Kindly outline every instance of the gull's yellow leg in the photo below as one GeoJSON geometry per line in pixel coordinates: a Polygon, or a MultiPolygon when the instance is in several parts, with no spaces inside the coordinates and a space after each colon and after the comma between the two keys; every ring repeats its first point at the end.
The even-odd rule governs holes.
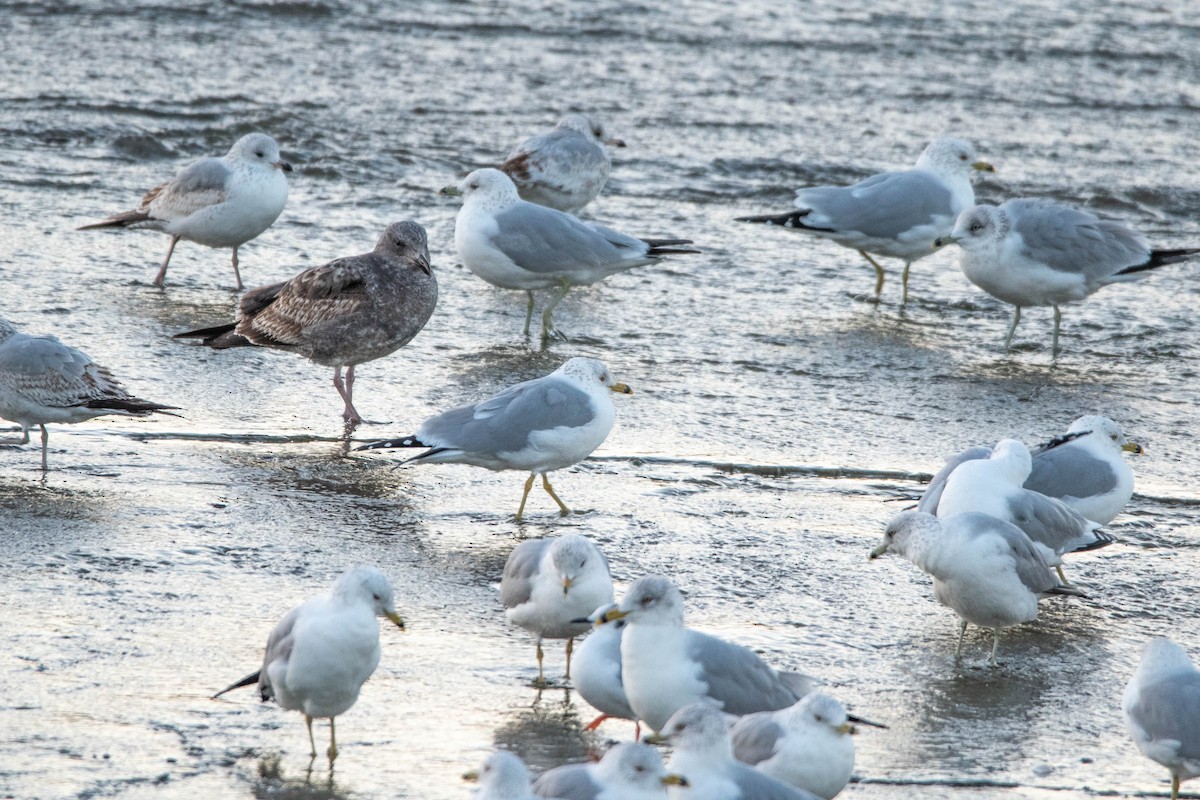
{"type": "Polygon", "coordinates": [[[884,282],[885,273],[881,266],[864,250],[857,250],[872,266],[875,270],[877,278],[875,292],[878,297],[881,293],[884,282]]]}
{"type": "Polygon", "coordinates": [[[571,509],[567,507],[554,491],[550,483],[546,474],[542,474],[543,486],[546,492],[551,496],[561,509],[561,514],[564,516],[571,514],[571,509]]]}
{"type": "Polygon", "coordinates": [[[1061,312],[1058,306],[1053,306],[1054,325],[1052,343],[1052,355],[1057,355],[1059,351],[1059,336],[1061,321],[1061,312]]]}
{"type": "Polygon", "coordinates": [[[520,521],[522,518],[523,512],[527,499],[532,487],[535,476],[532,472],[531,474],[525,483],[522,497],[516,516],[516,521],[520,521]]]}
{"type": "Polygon", "coordinates": [[[994,639],[993,646],[989,663],[992,667],[997,665],[997,659],[998,647],[1000,636],[1000,629],[996,627],[993,631],[994,639]]]}
{"type": "Polygon", "coordinates": [[[1060,565],[1054,567],[1061,582],[1065,586],[1071,586],[1070,582],[1066,579],[1060,565]]]}
{"type": "Polygon", "coordinates": [[[911,264],[911,262],[906,262],[902,274],[902,304],[907,304],[908,298],[908,287],[911,264]]]}
{"type": "Polygon", "coordinates": [[[540,638],[538,639],[536,652],[538,668],[537,686],[544,686],[545,684],[543,668],[543,662],[544,654],[542,644],[540,638]]]}
{"type": "Polygon", "coordinates": [[[1013,319],[1008,331],[1005,341],[1005,350],[1006,352],[1010,351],[1012,339],[1020,319],[1021,308],[1016,305],[1013,319]]]}
{"type": "Polygon", "coordinates": [[[313,718],[305,713],[305,720],[310,741],[310,757],[315,758],[316,755],[315,744],[312,731],[312,724],[313,718]]]}
{"type": "Polygon", "coordinates": [[[530,332],[530,325],[534,309],[534,296],[532,290],[527,290],[528,299],[527,306],[527,312],[524,325],[523,334],[524,336],[528,336],[530,332]]]}
{"type": "Polygon", "coordinates": [[[554,309],[570,290],[571,286],[564,278],[560,282],[560,289],[551,300],[543,312],[542,319],[542,339],[545,341],[557,332],[554,328],[552,322],[552,313],[554,309]]]}
{"type": "Polygon", "coordinates": [[[568,638],[566,649],[566,670],[565,677],[568,681],[570,678],[570,672],[574,638],[568,638]]]}
{"type": "Polygon", "coordinates": [[[1177,800],[1181,783],[1179,775],[1172,773],[1172,779],[1171,800],[1177,800]]]}
{"type": "Polygon", "coordinates": [[[955,653],[956,660],[960,658],[967,625],[967,621],[963,620],[960,623],[960,633],[955,653]]]}
{"type": "Polygon", "coordinates": [[[336,743],[335,727],[334,723],[335,721],[333,717],[330,717],[330,744],[327,753],[328,758],[331,763],[338,757],[338,749],[336,743]]]}

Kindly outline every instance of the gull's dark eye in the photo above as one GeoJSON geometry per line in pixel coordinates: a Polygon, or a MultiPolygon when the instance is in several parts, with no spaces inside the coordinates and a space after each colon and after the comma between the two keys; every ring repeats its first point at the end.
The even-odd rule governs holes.
{"type": "Polygon", "coordinates": [[[256,151],[256,155],[261,158],[265,156],[264,152],[260,150],[261,151],[256,151]]]}
{"type": "Polygon", "coordinates": [[[643,606],[646,606],[652,603],[653,598],[649,596],[644,596],[640,601],[643,606]]]}
{"type": "Polygon", "coordinates": [[[969,157],[965,154],[960,154],[959,157],[961,161],[967,161],[969,157]]]}
{"type": "Polygon", "coordinates": [[[977,232],[983,229],[983,225],[980,223],[973,223],[969,229],[972,232],[977,232]]]}
{"type": "Polygon", "coordinates": [[[687,726],[686,723],[678,723],[675,727],[675,733],[681,732],[686,729],[687,726]]]}
{"type": "Polygon", "coordinates": [[[469,188],[474,189],[478,189],[480,185],[478,182],[472,182],[469,184],[469,188]]]}
{"type": "Polygon", "coordinates": [[[376,601],[380,601],[381,599],[380,595],[376,594],[373,594],[373,599],[376,601]]]}
{"type": "Polygon", "coordinates": [[[641,773],[645,771],[645,767],[642,765],[638,765],[636,766],[635,767],[635,771],[641,773]]]}

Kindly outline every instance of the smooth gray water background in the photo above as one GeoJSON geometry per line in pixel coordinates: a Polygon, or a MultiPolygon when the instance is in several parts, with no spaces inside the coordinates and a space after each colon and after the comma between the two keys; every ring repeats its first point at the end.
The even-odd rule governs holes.
{"type": "MultiPolygon", "coordinates": [[[[54,426],[45,480],[34,447],[0,452],[0,797],[249,797],[466,798],[459,776],[498,744],[519,749],[539,770],[583,755],[592,710],[561,688],[536,696],[532,637],[505,624],[495,587],[505,556],[519,538],[582,531],[602,543],[620,585],[652,569],[673,575],[687,593],[690,623],[759,649],[773,664],[814,674],[857,712],[892,726],[861,734],[853,797],[1023,798],[1166,792],[1166,771],[1138,754],[1121,725],[1118,697],[1148,636],[1168,633],[1199,656],[1197,263],[1174,266],[1064,309],[1064,354],[1051,366],[1049,310],[1027,311],[1012,356],[1000,349],[1010,310],[967,284],[949,251],[914,265],[911,303],[902,309],[895,262],[880,305],[869,302],[874,273],[855,253],[813,238],[731,222],[734,215],[787,209],[794,188],[908,166],[931,137],[966,136],[999,170],[977,186],[981,200],[1044,195],[1126,218],[1165,248],[1200,244],[1200,31],[1194,4],[1142,0],[1058,9],[1059,3],[681,3],[211,2],[113,3],[4,3],[0,30],[0,313],[31,332],[56,334],[114,370],[137,395],[183,407],[185,417],[54,426]],[[261,285],[338,256],[368,251],[387,222],[412,217],[427,226],[442,300],[426,330],[398,354],[360,368],[356,406],[374,421],[356,439],[410,433],[426,415],[549,371],[571,355],[600,356],[637,394],[617,401],[618,426],[594,459],[555,478],[561,497],[584,513],[561,520],[537,489],[524,525],[512,521],[524,476],[449,465],[391,470],[392,456],[342,457],[340,405],[326,368],[266,350],[210,353],[169,339],[172,333],[224,320],[235,307],[228,253],[181,242],[162,291],[149,285],[168,243],[161,233],[72,231],[74,227],[126,208],[184,164],[257,129],[274,135],[297,168],[281,220],[240,254],[247,285],[261,285]],[[948,453],[1010,434],[1037,442],[1092,411],[1111,415],[1149,447],[1136,461],[1137,495],[1111,529],[1121,543],[1069,564],[1091,601],[1044,603],[1041,618],[1004,636],[999,669],[983,669],[991,637],[972,632],[962,664],[952,661],[956,618],[934,602],[928,579],[902,560],[866,561],[886,522],[948,453]],[[571,110],[589,111],[628,144],[591,216],[635,235],[692,237],[705,253],[621,275],[567,297],[555,320],[572,338],[543,350],[520,336],[524,297],[483,284],[458,264],[452,244],[456,202],[435,192],[571,110]],[[251,689],[212,702],[207,696],[255,667],[271,625],[356,562],[375,563],[392,577],[410,631],[382,630],[384,660],[354,708],[338,720],[342,753],[331,776],[321,757],[304,784],[308,749],[301,715],[258,703],[251,689]]],[[[629,739],[633,726],[610,722],[599,738],[629,739]]],[[[548,647],[548,673],[561,676],[562,648],[548,647]]]]}

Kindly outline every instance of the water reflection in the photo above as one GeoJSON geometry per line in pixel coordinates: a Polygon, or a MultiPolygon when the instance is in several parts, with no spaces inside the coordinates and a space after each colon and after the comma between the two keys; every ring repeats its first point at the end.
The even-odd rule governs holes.
{"type": "Polygon", "coordinates": [[[505,723],[495,731],[494,740],[497,747],[517,752],[536,773],[564,764],[586,760],[592,751],[593,737],[582,729],[587,722],[581,719],[578,709],[571,701],[571,692],[568,687],[537,690],[532,706],[512,709],[505,723]]]}
{"type": "Polygon", "coordinates": [[[349,800],[352,796],[349,791],[337,786],[332,766],[327,771],[323,770],[314,778],[314,768],[322,759],[314,759],[303,773],[303,777],[289,777],[284,774],[280,754],[265,755],[257,764],[257,773],[252,786],[253,796],[262,800],[349,800]]]}

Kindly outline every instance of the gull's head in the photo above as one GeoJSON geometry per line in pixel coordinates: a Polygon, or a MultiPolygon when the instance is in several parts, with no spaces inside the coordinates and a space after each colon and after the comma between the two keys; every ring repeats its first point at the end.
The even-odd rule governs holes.
{"type": "Polygon", "coordinates": [[[378,254],[403,259],[413,268],[421,270],[428,275],[432,273],[426,231],[420,224],[410,220],[390,224],[378,241],[374,251],[378,254]]]}
{"type": "Polygon", "coordinates": [[[1003,439],[996,444],[989,459],[1002,467],[1003,475],[1018,486],[1024,483],[1032,469],[1032,456],[1027,446],[1021,441],[1014,439],[1003,439]]]}
{"type": "Polygon", "coordinates": [[[950,234],[935,241],[933,247],[938,248],[956,242],[966,251],[973,252],[985,249],[991,246],[997,246],[1008,232],[1008,218],[999,207],[988,205],[977,205],[963,211],[959,216],[950,234]]]}
{"type": "Polygon", "coordinates": [[[729,736],[729,724],[725,715],[715,707],[702,703],[694,703],[681,708],[672,715],[658,736],[647,737],[647,741],[655,742],[664,741],[679,751],[708,754],[718,761],[732,760],[732,747],[729,736]]]}
{"type": "Polygon", "coordinates": [[[994,166],[978,158],[972,145],[964,140],[948,137],[933,140],[923,151],[916,164],[916,168],[929,170],[942,175],[953,176],[968,176],[974,171],[994,172],[994,166]]]}
{"type": "Polygon", "coordinates": [[[927,535],[935,535],[942,528],[939,520],[933,515],[918,511],[905,511],[893,517],[886,527],[882,543],[871,551],[869,558],[875,559],[891,552],[906,557],[910,547],[915,540],[927,535]]]}
{"type": "Polygon", "coordinates": [[[627,394],[632,394],[632,390],[624,383],[614,382],[606,366],[597,359],[582,357],[573,357],[559,367],[556,373],[569,377],[581,385],[589,393],[602,387],[612,392],[627,394]]]}
{"type": "Polygon", "coordinates": [[[582,619],[572,620],[573,623],[591,623],[595,629],[599,629],[603,627],[607,630],[620,630],[628,623],[622,618],[610,615],[618,609],[618,603],[608,603],[597,608],[591,615],[582,619]]]}
{"type": "Polygon", "coordinates": [[[597,546],[584,536],[576,534],[564,534],[554,540],[549,549],[550,558],[562,586],[563,594],[568,594],[570,588],[591,574],[601,571],[607,574],[608,570],[607,561],[597,546]]]}
{"type": "Polygon", "coordinates": [[[464,207],[471,206],[495,213],[505,210],[520,200],[516,186],[506,174],[495,168],[482,168],[469,173],[457,186],[448,186],[442,189],[440,193],[455,196],[462,196],[464,207]]]}
{"type": "Polygon", "coordinates": [[[820,729],[827,729],[837,736],[852,735],[858,731],[850,721],[845,708],[839,701],[829,695],[811,692],[787,710],[788,721],[797,727],[806,727],[820,729]]]}
{"type": "Polygon", "coordinates": [[[1185,649],[1166,637],[1156,637],[1149,640],[1143,647],[1141,658],[1133,679],[1144,684],[1175,674],[1197,671],[1185,649]]]}
{"type": "Polygon", "coordinates": [[[402,629],[406,626],[395,608],[393,591],[387,578],[376,568],[363,565],[349,570],[340,577],[334,587],[333,594],[351,603],[365,603],[371,607],[375,615],[385,617],[402,629]]]}
{"type": "Polygon", "coordinates": [[[683,623],[683,597],[678,588],[668,579],[660,575],[651,574],[638,579],[631,584],[616,609],[605,614],[607,620],[626,618],[631,622],[657,622],[681,627],[683,623]]]}
{"type": "Polygon", "coordinates": [[[625,142],[617,138],[607,138],[601,124],[592,119],[589,115],[581,113],[574,113],[563,117],[558,123],[556,127],[575,131],[581,133],[597,142],[616,147],[625,147],[625,142]]]}
{"type": "Polygon", "coordinates": [[[227,158],[267,169],[278,169],[284,172],[290,172],[294,169],[290,164],[282,159],[278,143],[271,136],[261,133],[251,133],[240,138],[230,149],[227,158]]]}
{"type": "Polygon", "coordinates": [[[498,750],[489,755],[477,772],[468,773],[463,776],[465,780],[477,780],[480,785],[479,795],[491,798],[524,798],[530,795],[530,777],[528,769],[520,757],[508,751],[498,750]]]}
{"type": "Polygon", "coordinates": [[[1117,451],[1124,451],[1142,455],[1145,449],[1141,444],[1127,437],[1117,423],[1109,418],[1097,415],[1089,415],[1078,418],[1068,429],[1068,433],[1076,433],[1085,434],[1086,438],[1099,442],[1102,446],[1117,451]]]}
{"type": "Polygon", "coordinates": [[[614,746],[605,753],[597,766],[597,772],[604,784],[613,787],[624,787],[624,791],[648,796],[662,794],[664,785],[688,786],[683,776],[668,774],[658,750],[641,743],[622,743],[614,746]]]}

